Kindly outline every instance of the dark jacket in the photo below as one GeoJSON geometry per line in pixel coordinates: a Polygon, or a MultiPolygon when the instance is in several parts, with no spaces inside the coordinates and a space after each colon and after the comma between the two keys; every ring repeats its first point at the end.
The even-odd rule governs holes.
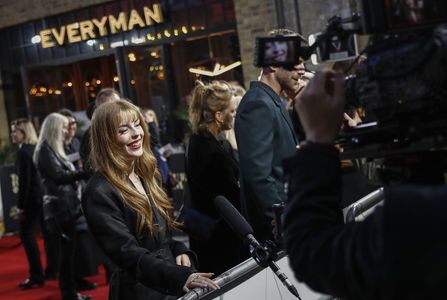
{"type": "Polygon", "coordinates": [[[108,257],[121,269],[111,277],[109,299],[176,299],[170,295],[181,295],[183,286],[189,276],[194,270],[188,267],[175,265],[175,257],[184,253],[193,254],[181,243],[173,240],[164,220],[158,215],[159,232],[155,235],[151,235],[147,229],[141,236],[137,234],[137,217],[136,212],[124,204],[123,200],[118,192],[102,174],[97,173],[90,180],[83,195],[82,201],[85,215],[89,224],[90,230],[100,246],[108,257]]]}
{"type": "Polygon", "coordinates": [[[234,158],[224,148],[221,143],[226,141],[218,141],[215,137],[208,133],[192,134],[189,142],[187,154],[187,177],[190,190],[192,207],[212,218],[220,220],[209,241],[202,241],[191,239],[191,248],[197,253],[200,260],[200,270],[219,274],[233,267],[248,257],[248,249],[225,222],[224,220],[219,218],[219,213],[215,207],[213,202],[214,198],[220,195],[224,196],[240,211],[240,204],[239,173],[238,165],[234,158]]]}
{"type": "Polygon", "coordinates": [[[316,291],[346,299],[445,299],[447,292],[447,236],[446,232],[447,220],[445,216],[447,212],[447,187],[401,186],[387,189],[385,195],[385,205],[376,209],[374,213],[361,223],[344,224],[340,204],[342,192],[340,159],[334,147],[322,145],[313,145],[301,148],[293,159],[288,163],[290,171],[289,194],[290,201],[286,207],[284,222],[286,248],[289,255],[290,263],[298,280],[303,281],[316,291]]]}
{"type": "Polygon", "coordinates": [[[21,209],[27,210],[32,209],[37,206],[41,207],[42,201],[42,190],[39,176],[35,166],[33,162],[33,156],[35,145],[27,144],[23,144],[20,148],[17,153],[16,170],[18,176],[19,182],[19,187],[18,200],[17,207],[21,209]]]}
{"type": "Polygon", "coordinates": [[[280,97],[267,85],[259,81],[251,82],[250,88],[242,99],[237,111],[235,126],[235,130],[238,146],[241,176],[241,199],[242,211],[255,230],[255,235],[260,239],[272,238],[270,222],[274,217],[272,205],[276,203],[285,202],[286,197],[283,174],[283,160],[293,155],[294,149],[298,143],[289,114],[282,105],[280,97]]]}
{"type": "MultiPolygon", "coordinates": [[[[60,210],[64,210],[68,205],[72,211],[74,217],[78,218],[81,212],[80,207],[80,203],[78,195],[78,185],[77,181],[85,178],[85,173],[82,171],[73,170],[67,162],[53,151],[46,141],[44,142],[41,147],[36,164],[39,172],[43,189],[45,195],[53,196],[59,199],[61,205],[56,205],[53,209],[60,210]]],[[[44,215],[47,213],[44,204],[44,215]]],[[[47,218],[48,214],[44,217],[47,218]]]]}
{"type": "Polygon", "coordinates": [[[37,162],[37,168],[39,172],[43,186],[46,195],[64,196],[68,193],[77,193],[77,186],[76,181],[80,180],[85,178],[85,173],[81,171],[73,170],[70,167],[62,158],[58,156],[48,144],[49,143],[44,142],[41,147],[37,162]]]}

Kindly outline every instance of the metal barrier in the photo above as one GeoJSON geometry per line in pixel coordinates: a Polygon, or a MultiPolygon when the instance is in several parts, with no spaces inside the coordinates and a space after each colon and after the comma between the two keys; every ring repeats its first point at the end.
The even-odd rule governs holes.
{"type": "Polygon", "coordinates": [[[372,212],[376,206],[380,204],[384,199],[384,189],[385,188],[381,187],[352,204],[344,209],[343,210],[344,215],[345,223],[349,223],[362,220],[372,212]]]}
{"type": "MultiPolygon", "coordinates": [[[[214,279],[221,288],[217,290],[211,290],[204,288],[197,288],[190,291],[178,300],[207,300],[215,298],[229,300],[249,299],[253,300],[258,299],[265,299],[278,300],[276,299],[288,300],[297,299],[281,283],[269,268],[263,269],[257,263],[251,258],[218,276],[214,279]]],[[[312,300],[333,299],[317,293],[308,288],[305,284],[295,281],[293,273],[288,264],[288,258],[284,252],[277,253],[279,257],[276,262],[297,288],[303,300],[312,300]]]]}

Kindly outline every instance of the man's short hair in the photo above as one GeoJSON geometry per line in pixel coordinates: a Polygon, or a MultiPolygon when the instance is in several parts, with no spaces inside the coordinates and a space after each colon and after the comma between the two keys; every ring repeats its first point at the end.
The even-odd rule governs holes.
{"type": "Polygon", "coordinates": [[[271,36],[296,36],[300,38],[305,44],[308,44],[308,41],[300,34],[292,30],[285,28],[276,28],[278,29],[273,29],[268,32],[268,35],[271,36]]]}
{"type": "Polygon", "coordinates": [[[76,118],[74,114],[71,110],[66,108],[63,108],[58,111],[58,113],[59,113],[65,116],[65,117],[74,118],[76,121],[76,118]]]}
{"type": "Polygon", "coordinates": [[[109,88],[104,88],[99,91],[96,97],[95,102],[95,103],[97,107],[100,103],[102,97],[109,97],[115,94],[120,98],[120,95],[118,91],[113,88],[107,87],[109,88]]]}

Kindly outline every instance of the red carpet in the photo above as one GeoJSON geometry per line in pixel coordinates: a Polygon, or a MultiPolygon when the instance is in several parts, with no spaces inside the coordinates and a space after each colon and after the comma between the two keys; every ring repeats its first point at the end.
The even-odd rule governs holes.
{"type": "MultiPolygon", "coordinates": [[[[20,290],[17,286],[17,284],[27,278],[28,272],[28,265],[23,247],[20,243],[20,239],[17,235],[0,238],[0,300],[58,300],[61,298],[57,280],[46,281],[44,288],[36,288],[28,290],[20,290]]],[[[106,282],[104,269],[101,267],[98,275],[87,278],[90,281],[95,282],[99,285],[96,290],[82,292],[91,295],[93,300],[104,300],[108,299],[108,286],[106,282]]],[[[45,253],[43,249],[43,242],[40,238],[39,245],[41,251],[43,267],[45,264],[45,253]]]]}

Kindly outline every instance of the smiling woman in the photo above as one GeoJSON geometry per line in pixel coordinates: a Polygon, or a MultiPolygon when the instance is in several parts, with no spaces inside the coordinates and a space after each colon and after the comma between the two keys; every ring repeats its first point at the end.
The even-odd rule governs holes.
{"type": "Polygon", "coordinates": [[[197,263],[195,254],[187,249],[185,245],[172,239],[171,230],[179,225],[172,218],[173,208],[162,187],[156,159],[150,149],[150,141],[147,126],[138,107],[125,100],[118,100],[103,104],[96,109],[92,121],[91,131],[92,159],[93,166],[98,172],[90,179],[82,199],[83,208],[92,233],[106,254],[119,268],[118,274],[113,275],[110,284],[110,299],[176,299],[181,293],[197,287],[219,288],[210,278],[213,273],[197,273],[194,267],[197,263]]]}

